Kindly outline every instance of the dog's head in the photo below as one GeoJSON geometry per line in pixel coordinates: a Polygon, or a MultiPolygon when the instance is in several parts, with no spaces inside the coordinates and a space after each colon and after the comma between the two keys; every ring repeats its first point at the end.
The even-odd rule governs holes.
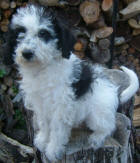
{"type": "Polygon", "coordinates": [[[17,9],[17,14],[13,15],[10,27],[8,41],[6,45],[4,58],[5,62],[9,64],[13,63],[14,59],[18,65],[23,65],[44,64],[50,64],[56,60],[60,59],[64,57],[68,58],[71,51],[75,42],[75,40],[72,34],[69,29],[65,26],[58,20],[53,12],[46,8],[39,6],[31,5],[29,5],[24,8],[17,9]]]}

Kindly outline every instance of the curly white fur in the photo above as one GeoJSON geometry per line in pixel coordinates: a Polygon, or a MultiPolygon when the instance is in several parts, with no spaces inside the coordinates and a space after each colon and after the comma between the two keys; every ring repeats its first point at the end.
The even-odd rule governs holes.
{"type": "MultiPolygon", "coordinates": [[[[118,86],[114,84],[106,78],[101,75],[104,69],[102,66],[97,64],[89,65],[95,78],[91,85],[92,91],[89,91],[79,99],[75,99],[75,95],[71,86],[72,82],[77,80],[78,76],[73,78],[73,64],[77,63],[77,68],[80,74],[81,69],[80,65],[82,61],[72,54],[69,60],[64,58],[63,59],[61,49],[57,48],[58,39],[54,38],[47,42],[44,41],[37,36],[38,31],[43,28],[49,31],[55,37],[55,32],[53,28],[51,28],[52,24],[49,17],[44,18],[43,21],[39,21],[41,16],[43,15],[44,9],[32,5],[19,9],[12,19],[11,29],[15,29],[19,26],[26,27],[26,33],[20,33],[17,39],[18,44],[15,50],[16,55],[15,60],[19,67],[19,71],[23,78],[20,84],[20,88],[24,93],[24,102],[26,107],[34,112],[34,127],[37,132],[34,139],[34,144],[40,151],[44,152],[49,160],[56,160],[61,158],[65,151],[66,144],[68,143],[71,131],[72,128],[78,126],[81,122],[85,121],[88,127],[95,132],[89,137],[89,142],[94,149],[98,149],[103,143],[106,137],[110,135],[115,128],[115,114],[119,104],[118,90],[118,86]],[[26,49],[30,49],[34,53],[34,57],[29,61],[22,56],[22,52],[26,49]]],[[[125,67],[123,70],[131,77],[129,78],[136,77],[134,83],[130,90],[124,91],[121,95],[121,101],[125,101],[133,95],[138,88],[137,76],[131,70],[127,71],[125,67]]]]}

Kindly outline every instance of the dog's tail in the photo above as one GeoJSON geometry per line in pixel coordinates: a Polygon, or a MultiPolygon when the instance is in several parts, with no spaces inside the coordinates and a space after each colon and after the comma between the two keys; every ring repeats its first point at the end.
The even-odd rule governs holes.
{"type": "Polygon", "coordinates": [[[120,97],[120,101],[122,105],[124,103],[128,100],[135,94],[139,87],[139,81],[137,75],[131,70],[123,66],[119,67],[128,75],[130,79],[130,83],[129,87],[124,90],[121,94],[120,97]]]}

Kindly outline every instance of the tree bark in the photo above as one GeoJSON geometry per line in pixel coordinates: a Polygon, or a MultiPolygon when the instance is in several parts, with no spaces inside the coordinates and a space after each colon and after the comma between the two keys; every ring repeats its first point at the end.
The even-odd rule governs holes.
{"type": "Polygon", "coordinates": [[[0,133],[0,158],[1,162],[6,163],[18,163],[23,162],[30,163],[34,158],[34,152],[33,148],[22,144],[15,140],[8,137],[2,133],[0,133]]]}

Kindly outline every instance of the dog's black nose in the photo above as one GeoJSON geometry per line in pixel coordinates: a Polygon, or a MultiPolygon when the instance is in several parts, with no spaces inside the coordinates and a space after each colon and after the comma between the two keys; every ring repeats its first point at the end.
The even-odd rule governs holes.
{"type": "Polygon", "coordinates": [[[29,50],[24,50],[22,53],[22,55],[25,59],[30,60],[33,56],[33,52],[29,50]]]}

